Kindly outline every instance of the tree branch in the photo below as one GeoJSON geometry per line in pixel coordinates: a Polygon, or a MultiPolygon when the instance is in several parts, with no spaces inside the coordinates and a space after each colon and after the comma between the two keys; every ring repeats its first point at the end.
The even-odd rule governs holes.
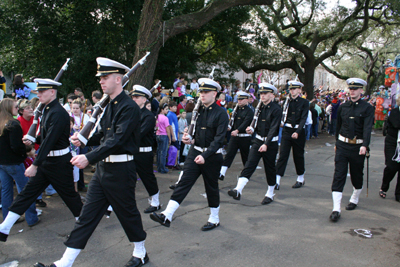
{"type": "Polygon", "coordinates": [[[298,74],[303,74],[302,70],[298,64],[295,57],[294,57],[289,61],[287,61],[276,64],[259,64],[252,67],[247,67],[244,63],[240,62],[238,62],[238,64],[243,71],[247,73],[253,73],[259,70],[264,69],[272,71],[277,71],[288,68],[293,70],[298,74]]]}
{"type": "Polygon", "coordinates": [[[175,17],[165,22],[165,41],[172,37],[181,33],[189,31],[198,29],[205,24],[222,12],[232,7],[243,5],[272,5],[273,0],[214,0],[204,8],[196,12],[175,17]]]}
{"type": "Polygon", "coordinates": [[[336,77],[343,80],[346,80],[350,78],[349,76],[342,75],[331,69],[322,62],[321,61],[321,66],[323,66],[325,70],[332,74],[336,77]]]}

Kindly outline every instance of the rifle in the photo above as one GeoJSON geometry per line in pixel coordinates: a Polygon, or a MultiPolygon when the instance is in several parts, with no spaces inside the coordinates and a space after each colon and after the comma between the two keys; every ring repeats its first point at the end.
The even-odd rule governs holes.
{"type": "MultiPolygon", "coordinates": [[[[33,143],[37,142],[36,141],[36,137],[39,132],[39,128],[37,132],[36,130],[39,122],[39,118],[42,116],[44,107],[45,107],[45,104],[41,103],[39,103],[34,112],[34,119],[32,125],[31,125],[25,138],[33,143]]],[[[65,70],[67,70],[68,66],[68,62],[71,60],[68,57],[66,61],[56,76],[54,80],[54,81],[58,82],[61,78],[65,70]]]]}
{"type": "Polygon", "coordinates": [[[85,102],[83,113],[82,119],[81,120],[81,124],[79,129],[81,130],[83,128],[83,124],[84,118],[86,111],[88,99],[86,99],[85,102]]]}
{"type": "MultiPolygon", "coordinates": [[[[190,140],[192,140],[194,136],[194,133],[195,125],[199,115],[198,110],[199,112],[200,107],[202,104],[200,98],[199,98],[193,111],[192,116],[191,123],[188,129],[188,133],[190,140]]],[[[209,76],[209,79],[213,79],[213,76],[215,68],[214,66],[209,76]]]]}
{"type": "MultiPolygon", "coordinates": [[[[81,147],[84,147],[87,143],[90,135],[95,125],[98,118],[108,104],[110,100],[110,98],[108,94],[104,94],[101,100],[97,103],[96,104],[93,109],[94,109],[92,116],[88,122],[82,129],[78,134],[78,138],[81,143],[81,147]]],[[[122,82],[123,88],[129,81],[130,76],[139,68],[139,67],[145,63],[147,56],[151,53],[147,51],[146,55],[139,60],[123,77],[122,82]]]]}
{"type": "Polygon", "coordinates": [[[150,89],[150,93],[153,93],[156,88],[157,90],[157,88],[161,82],[161,80],[150,89]]]}
{"type": "Polygon", "coordinates": [[[232,112],[231,118],[230,118],[228,126],[228,130],[231,130],[233,126],[235,117],[237,112],[237,109],[239,105],[240,104],[236,104],[236,105],[233,111],[232,112]]]}
{"type": "Polygon", "coordinates": [[[259,115],[261,112],[261,107],[262,103],[261,98],[255,110],[253,119],[249,127],[250,127],[253,133],[254,133],[256,125],[257,125],[259,115]]]}

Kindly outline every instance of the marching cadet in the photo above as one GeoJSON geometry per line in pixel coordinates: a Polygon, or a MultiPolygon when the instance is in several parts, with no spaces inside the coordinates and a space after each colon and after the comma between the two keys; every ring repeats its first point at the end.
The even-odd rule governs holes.
{"type": "Polygon", "coordinates": [[[250,125],[254,115],[254,111],[249,108],[248,104],[248,100],[250,96],[247,92],[239,91],[237,95],[238,97],[238,102],[236,110],[236,114],[232,117],[228,127],[232,124],[233,119],[233,125],[231,129],[231,137],[228,144],[227,153],[225,156],[220,173],[219,179],[223,181],[227,170],[231,165],[237,153],[237,150],[240,149],[241,157],[243,165],[244,167],[246,163],[248,158],[252,138],[250,134],[246,132],[246,128],[250,125]]]}
{"type": "Polygon", "coordinates": [[[156,122],[154,114],[145,107],[145,103],[152,95],[148,89],[139,85],[134,85],[130,94],[133,100],[137,103],[141,110],[141,116],[140,123],[141,121],[140,134],[140,145],[139,152],[135,158],[136,170],[146,189],[150,197],[150,206],[143,213],[151,213],[160,209],[159,196],[159,190],[156,178],[153,171],[153,154],[152,150],[154,129],[156,122]]]}
{"type": "Polygon", "coordinates": [[[336,135],[335,156],[335,168],[332,186],[333,210],[330,216],[330,220],[334,222],[338,221],[341,215],[341,205],[342,193],[346,180],[348,169],[348,165],[350,165],[350,175],[353,188],[353,193],[345,210],[353,210],[357,207],[363,184],[363,175],[364,161],[368,147],[370,143],[371,131],[374,120],[374,108],[369,104],[360,98],[363,91],[363,86],[368,85],[364,80],[357,78],[351,78],[346,81],[350,92],[350,100],[339,106],[337,117],[336,135]]]}
{"type": "MultiPolygon", "coordinates": [[[[85,204],[79,219],[65,244],[67,248],[62,258],[49,266],[52,267],[71,267],[79,253],[86,246],[87,242],[105,213],[109,205],[111,205],[121,224],[130,242],[134,243],[133,255],[125,266],[130,267],[141,266],[149,261],[144,244],[146,237],[146,233],[143,229],[140,213],[136,207],[135,188],[137,180],[134,155],[139,152],[140,132],[140,108],[124,91],[122,83],[123,75],[129,70],[127,66],[106,58],[97,58],[98,68],[97,74],[100,78],[100,84],[104,93],[109,95],[110,100],[99,123],[101,127],[88,141],[87,146],[99,146],[87,154],[76,156],[71,160],[72,164],[82,169],[91,164],[97,163],[96,170],[89,185],[85,204]]],[[[72,142],[76,147],[81,145],[78,135],[74,134],[71,138],[72,142]]],[[[41,263],[36,263],[34,267],[48,267],[41,263]]]]}
{"type": "Polygon", "coordinates": [[[260,159],[263,159],[266,177],[268,185],[268,189],[261,204],[264,205],[271,203],[273,201],[274,189],[276,182],[276,171],[275,162],[278,149],[278,137],[282,114],[282,110],[278,104],[274,100],[277,90],[275,86],[267,83],[260,83],[259,86],[260,100],[262,103],[260,109],[260,114],[256,114],[257,125],[254,130],[251,126],[246,128],[246,132],[251,135],[256,131],[256,137],[253,142],[250,152],[248,161],[246,163],[245,167],[241,173],[236,187],[232,190],[228,190],[228,195],[237,200],[240,200],[243,189],[256,169],[260,159]]]}
{"type": "Polygon", "coordinates": [[[218,92],[221,88],[219,84],[211,79],[203,78],[199,80],[200,99],[203,105],[200,109],[198,118],[196,124],[194,140],[191,140],[189,134],[185,133],[182,140],[185,144],[192,144],[184,165],[183,174],[173,193],[165,210],[159,214],[153,212],[150,216],[151,219],[169,228],[174,213],[185,198],[200,175],[203,176],[208,203],[211,213],[207,223],[200,230],[205,231],[212,230],[220,225],[219,216],[220,201],[218,183],[219,172],[223,161],[222,148],[228,125],[228,117],[224,109],[218,106],[215,101],[218,92]]]}
{"type": "MultiPolygon", "coordinates": [[[[30,177],[28,182],[9,208],[9,213],[0,226],[0,241],[6,242],[9,233],[11,228],[23,213],[35,202],[37,197],[51,184],[71,211],[75,218],[79,216],[83,205],[80,196],[74,189],[73,174],[73,167],[70,162],[71,158],[69,138],[70,132],[70,124],[69,115],[60,104],[57,98],[57,90],[61,83],[48,79],[36,78],[39,101],[45,105],[42,118],[40,122],[40,134],[37,139],[37,143],[41,144],[38,154],[33,163],[25,172],[25,176],[30,177]]],[[[24,136],[24,145],[30,145],[33,143],[24,136]]]]}
{"type": "Polygon", "coordinates": [[[387,120],[386,127],[387,131],[385,141],[384,151],[385,155],[385,169],[384,167],[382,182],[379,194],[380,197],[385,198],[391,182],[396,174],[398,172],[397,178],[397,182],[395,190],[395,200],[400,202],[400,156],[399,152],[400,146],[399,140],[400,126],[400,97],[396,97],[396,103],[398,107],[391,110],[387,120]]]}
{"type": "Polygon", "coordinates": [[[279,158],[277,164],[276,186],[275,189],[279,191],[280,185],[280,180],[284,175],[290,153],[291,148],[293,148],[293,158],[297,175],[298,175],[296,183],[291,188],[300,188],[305,184],[304,177],[305,170],[304,153],[305,143],[306,139],[304,127],[308,115],[309,103],[307,100],[300,97],[303,85],[300,81],[288,81],[288,87],[290,90],[290,97],[287,104],[285,104],[283,112],[284,113],[282,123],[283,123],[283,127],[279,158]]]}

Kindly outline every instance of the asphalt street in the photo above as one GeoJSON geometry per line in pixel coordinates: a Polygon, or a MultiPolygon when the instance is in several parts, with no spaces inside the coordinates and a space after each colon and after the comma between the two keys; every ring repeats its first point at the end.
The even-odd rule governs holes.
{"type": "MultiPolygon", "coordinates": [[[[342,208],[342,216],[339,222],[333,223],[328,220],[332,209],[331,186],[334,168],[334,137],[329,137],[325,134],[320,135],[320,139],[312,139],[306,143],[306,163],[305,186],[298,189],[291,188],[297,179],[292,159],[290,159],[279,191],[275,191],[274,203],[264,206],[260,204],[267,190],[267,186],[262,161],[259,165],[262,169],[257,170],[243,191],[242,199],[238,202],[227,195],[228,190],[235,187],[238,175],[243,167],[238,153],[224,181],[220,183],[220,218],[221,226],[209,232],[200,231],[201,226],[206,223],[210,212],[204,194],[204,183],[200,177],[185,200],[175,214],[170,229],[152,221],[147,214],[142,213],[143,224],[147,234],[146,247],[150,260],[147,267],[182,266],[366,266],[400,266],[400,203],[395,201],[394,196],[395,178],[391,185],[386,199],[381,199],[378,194],[381,182],[384,165],[384,138],[379,131],[372,135],[369,175],[369,193],[366,197],[366,163],[365,167],[364,187],[358,207],[352,211],[344,210],[353,191],[349,176],[343,193],[342,208]],[[373,235],[368,237],[360,234],[369,231],[373,235]]],[[[6,243],[0,243],[0,266],[17,260],[20,266],[31,266],[38,261],[49,264],[61,257],[65,249],[64,241],[74,225],[74,218],[59,197],[44,198],[49,206],[42,208],[41,222],[36,226],[31,228],[24,222],[14,226],[6,243]]],[[[116,216],[112,214],[110,218],[104,217],[85,248],[75,262],[74,266],[124,266],[132,254],[133,246],[128,240],[116,216]]],[[[160,199],[165,207],[172,192],[168,186],[177,180],[179,172],[174,170],[166,174],[157,174],[160,190],[160,199]]],[[[136,191],[137,207],[142,211],[148,206],[147,193],[139,180],[136,191]]],[[[86,179],[90,180],[90,173],[87,169],[86,179]]]]}

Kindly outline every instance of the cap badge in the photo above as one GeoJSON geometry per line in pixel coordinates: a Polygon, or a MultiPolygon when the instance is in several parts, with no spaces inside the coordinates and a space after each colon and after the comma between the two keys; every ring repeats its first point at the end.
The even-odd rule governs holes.
{"type": "Polygon", "coordinates": [[[204,82],[200,85],[203,86],[205,85],[205,82],[204,82]]]}

